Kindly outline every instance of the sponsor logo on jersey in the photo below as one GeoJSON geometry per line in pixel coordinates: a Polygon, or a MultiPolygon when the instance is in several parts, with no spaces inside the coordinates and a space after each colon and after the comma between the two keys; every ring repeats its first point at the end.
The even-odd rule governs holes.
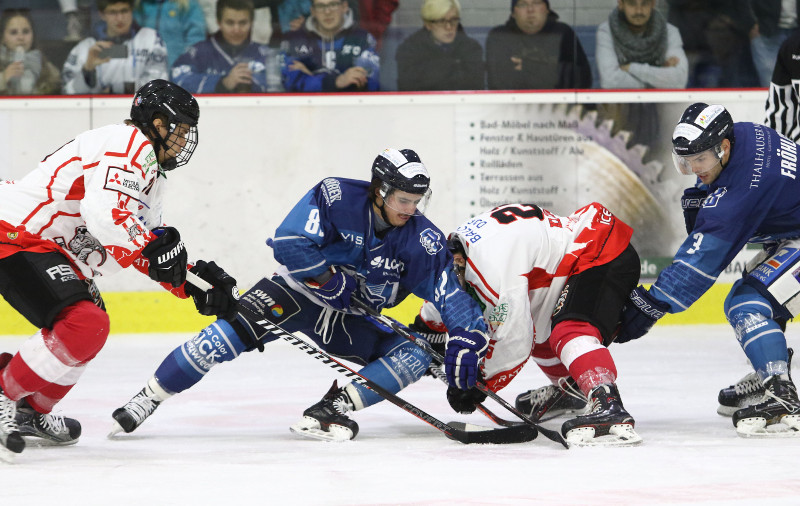
{"type": "Polygon", "coordinates": [[[508,303],[501,303],[494,308],[491,313],[488,317],[488,320],[494,325],[502,325],[506,320],[508,316],[508,303]]]}
{"type": "Polygon", "coordinates": [[[132,172],[123,167],[119,167],[109,166],[104,189],[118,192],[135,199],[139,201],[140,184],[133,176],[132,172]]]}
{"type": "Polygon", "coordinates": [[[330,207],[336,200],[341,200],[342,196],[342,192],[340,183],[337,179],[331,178],[327,178],[322,181],[322,193],[327,205],[330,207]]]}
{"type": "Polygon", "coordinates": [[[280,318],[283,315],[284,311],[283,307],[277,304],[269,308],[273,316],[280,318]]]}
{"type": "Polygon", "coordinates": [[[78,276],[71,267],[67,264],[59,264],[61,265],[54,266],[47,269],[46,272],[52,280],[59,280],[63,282],[78,280],[78,276]]]}
{"type": "Polygon", "coordinates": [[[400,272],[404,271],[404,263],[396,259],[390,259],[377,256],[370,263],[371,267],[376,268],[381,267],[385,270],[390,271],[395,271],[400,272]]]}
{"type": "Polygon", "coordinates": [[[13,240],[15,240],[18,236],[19,235],[18,232],[8,232],[7,235],[8,239],[13,240]]]}
{"type": "Polygon", "coordinates": [[[420,242],[428,254],[432,256],[436,254],[443,249],[441,233],[431,228],[425,228],[420,235],[420,242]]]}
{"type": "Polygon", "coordinates": [[[340,234],[343,240],[348,241],[346,242],[351,242],[358,246],[362,246],[364,244],[364,240],[363,235],[359,234],[351,233],[347,233],[341,232],[340,234]]]}

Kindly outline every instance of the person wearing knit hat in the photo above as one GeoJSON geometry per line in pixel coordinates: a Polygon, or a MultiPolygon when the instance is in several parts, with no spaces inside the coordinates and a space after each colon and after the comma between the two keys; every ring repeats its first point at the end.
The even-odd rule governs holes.
{"type": "Polygon", "coordinates": [[[486,58],[489,89],[504,90],[590,88],[593,83],[588,59],[574,31],[566,24],[558,21],[558,15],[552,11],[548,0],[511,0],[511,15],[505,24],[493,28],[489,33],[486,43],[486,58]]]}

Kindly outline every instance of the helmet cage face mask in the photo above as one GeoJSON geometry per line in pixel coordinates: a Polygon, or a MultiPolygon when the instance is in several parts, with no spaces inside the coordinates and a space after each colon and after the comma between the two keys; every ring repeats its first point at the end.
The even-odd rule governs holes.
{"type": "Polygon", "coordinates": [[[135,94],[130,114],[132,120],[148,130],[148,135],[152,137],[157,151],[162,147],[169,158],[160,164],[162,170],[169,170],[187,164],[198,144],[198,134],[197,125],[199,118],[199,107],[197,101],[188,91],[177,85],[162,79],[156,79],[145,84],[135,94]],[[153,126],[153,121],[157,114],[167,118],[167,136],[163,138],[153,126]]]}

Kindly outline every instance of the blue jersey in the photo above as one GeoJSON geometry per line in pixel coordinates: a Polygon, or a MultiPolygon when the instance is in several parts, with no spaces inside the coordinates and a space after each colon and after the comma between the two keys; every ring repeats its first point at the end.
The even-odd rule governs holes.
{"type": "Polygon", "coordinates": [[[280,86],[277,68],[277,54],[267,46],[251,42],[234,56],[226,52],[215,37],[211,37],[196,44],[190,48],[175,61],[172,70],[172,81],[193,93],[212,93],[229,92],[219,85],[221,80],[227,76],[235,65],[243,62],[247,63],[252,73],[253,81],[248,92],[267,92],[282,91],[280,86]],[[272,72],[276,75],[268,75],[272,72]]]}
{"type": "Polygon", "coordinates": [[[325,39],[315,30],[313,18],[308,18],[305,26],[298,30],[287,33],[281,45],[282,59],[281,68],[284,86],[288,92],[315,92],[358,91],[354,85],[339,91],[335,84],[336,78],[350,68],[356,66],[364,67],[368,74],[366,88],[362,91],[377,91],[379,87],[379,70],[380,62],[374,37],[365,30],[355,27],[352,21],[352,16],[349,12],[345,20],[344,28],[330,40],[325,39]],[[301,62],[311,74],[298,69],[290,68],[295,61],[301,62]]]}
{"type": "Polygon", "coordinates": [[[277,229],[273,243],[275,258],[288,270],[291,277],[300,282],[323,273],[332,265],[350,271],[358,281],[360,294],[377,310],[397,305],[410,293],[434,303],[447,328],[477,329],[487,331],[479,306],[461,289],[452,270],[452,256],[446,247],[444,234],[423,215],[414,215],[403,227],[391,227],[380,239],[375,232],[375,216],[371,202],[368,198],[369,182],[340,178],[326,178],[306,194],[292,210],[277,229]]]}
{"type": "Polygon", "coordinates": [[[718,178],[708,186],[709,195],[705,200],[698,214],[694,228],[679,249],[672,264],[662,271],[650,291],[653,296],[670,305],[670,312],[679,312],[686,309],[711,287],[718,276],[748,242],[767,243],[800,236],[800,182],[797,177],[797,144],[764,125],[749,123],[735,123],[734,128],[734,143],[728,165],[721,172],[718,178]]]}

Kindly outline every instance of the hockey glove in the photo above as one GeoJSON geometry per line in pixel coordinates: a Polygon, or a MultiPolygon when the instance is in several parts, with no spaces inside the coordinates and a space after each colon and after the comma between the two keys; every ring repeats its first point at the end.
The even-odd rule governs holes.
{"type": "Polygon", "coordinates": [[[447,333],[434,330],[417,314],[414,323],[409,326],[409,329],[419,336],[424,338],[431,346],[434,351],[443,356],[445,355],[447,339],[447,333]]]}
{"type": "Polygon", "coordinates": [[[213,262],[207,262],[200,260],[189,270],[194,274],[211,284],[212,288],[205,292],[188,282],[185,287],[186,293],[192,297],[199,313],[208,316],[212,315],[224,319],[233,318],[237,312],[239,293],[236,280],[213,262]]]}
{"type": "Polygon", "coordinates": [[[179,233],[174,227],[159,227],[150,231],[158,237],[149,242],[142,251],[142,256],[149,259],[148,276],[155,281],[167,283],[174,287],[179,287],[185,282],[187,269],[188,257],[179,233]]]}
{"type": "Polygon", "coordinates": [[[687,234],[690,234],[694,228],[698,212],[699,212],[705,199],[708,195],[708,191],[695,187],[691,187],[684,190],[683,196],[681,198],[681,202],[687,234]]]}
{"type": "Polygon", "coordinates": [[[331,267],[332,276],[322,284],[312,280],[306,280],[305,284],[315,296],[331,307],[338,310],[344,310],[350,307],[351,303],[351,298],[357,287],[357,283],[353,277],[340,270],[331,267]]]}
{"type": "Polygon", "coordinates": [[[643,286],[640,285],[632,291],[629,300],[623,308],[620,329],[614,342],[623,343],[642,337],[653,327],[657,320],[664,316],[669,307],[666,303],[660,301],[651,296],[643,286]]]}
{"type": "Polygon", "coordinates": [[[468,390],[463,390],[450,386],[447,390],[447,399],[450,405],[455,412],[463,414],[470,414],[474,412],[477,406],[477,404],[483,402],[486,398],[486,394],[476,388],[471,388],[468,390]]]}
{"type": "Polygon", "coordinates": [[[451,331],[447,344],[445,356],[445,372],[449,385],[459,389],[464,390],[474,387],[480,374],[479,365],[485,354],[488,346],[487,336],[482,332],[476,330],[468,331],[460,328],[456,328],[451,331]]]}

